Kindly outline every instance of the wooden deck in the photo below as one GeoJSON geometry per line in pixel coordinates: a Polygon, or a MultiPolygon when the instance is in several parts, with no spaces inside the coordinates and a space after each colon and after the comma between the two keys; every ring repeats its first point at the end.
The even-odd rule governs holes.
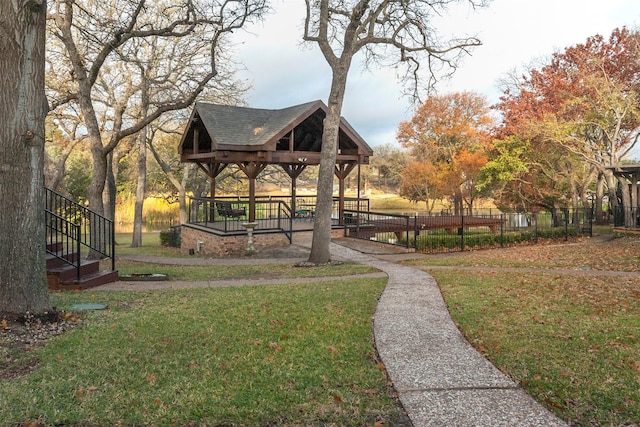
{"type": "Polygon", "coordinates": [[[395,233],[398,239],[402,238],[404,233],[409,232],[415,232],[417,236],[422,231],[444,229],[448,234],[453,235],[461,228],[482,227],[488,227],[494,235],[496,234],[502,221],[500,218],[493,218],[466,216],[417,216],[406,219],[400,218],[371,219],[356,225],[352,225],[348,228],[355,231],[356,237],[367,238],[374,237],[376,233],[382,233],[391,232],[395,233]]]}

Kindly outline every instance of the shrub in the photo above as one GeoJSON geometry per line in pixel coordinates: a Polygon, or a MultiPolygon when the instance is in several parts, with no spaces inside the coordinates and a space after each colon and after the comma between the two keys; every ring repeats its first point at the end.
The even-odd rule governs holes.
{"type": "Polygon", "coordinates": [[[162,246],[169,247],[181,247],[180,227],[172,227],[168,230],[162,231],[160,233],[160,242],[162,246]]]}
{"type": "MultiPolygon", "coordinates": [[[[575,237],[579,235],[579,230],[573,227],[566,230],[562,227],[555,227],[539,229],[535,232],[531,230],[527,230],[508,232],[501,234],[466,232],[464,236],[464,249],[495,247],[503,245],[508,246],[515,245],[522,242],[531,242],[536,239],[558,239],[568,237],[575,237]]],[[[416,250],[420,252],[427,252],[450,251],[460,250],[462,243],[462,236],[458,235],[449,235],[440,231],[418,236],[417,239],[410,238],[409,242],[410,246],[415,246],[416,250]]]]}

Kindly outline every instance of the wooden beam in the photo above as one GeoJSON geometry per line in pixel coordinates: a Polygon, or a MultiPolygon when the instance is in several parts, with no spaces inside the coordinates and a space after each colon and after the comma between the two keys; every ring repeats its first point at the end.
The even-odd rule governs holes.
{"type": "Polygon", "coordinates": [[[338,217],[339,225],[343,225],[344,219],[344,207],[345,179],[349,174],[355,167],[357,163],[353,162],[351,163],[343,163],[335,165],[335,169],[334,174],[338,177],[339,181],[339,203],[338,208],[339,212],[338,217]]]}
{"type": "Polygon", "coordinates": [[[242,170],[249,179],[249,222],[255,222],[255,182],[257,177],[266,167],[270,163],[266,162],[241,162],[237,163],[238,167],[242,170]]]}
{"type": "Polygon", "coordinates": [[[296,206],[296,183],[297,179],[302,172],[306,169],[307,165],[303,163],[297,164],[279,164],[285,171],[291,179],[291,207],[292,215],[296,216],[295,215],[297,209],[296,206]]]}
{"type": "MultiPolygon", "coordinates": [[[[282,164],[289,163],[293,164],[298,163],[300,158],[304,158],[307,165],[319,165],[321,157],[320,152],[306,151],[296,151],[292,152],[286,151],[263,152],[216,151],[218,152],[208,152],[196,153],[182,152],[181,159],[182,162],[194,162],[213,163],[217,162],[226,163],[253,162],[267,162],[275,164],[282,164]]],[[[339,154],[336,159],[336,163],[343,164],[358,163],[365,164],[369,164],[369,157],[360,155],[351,155],[339,154]]]]}

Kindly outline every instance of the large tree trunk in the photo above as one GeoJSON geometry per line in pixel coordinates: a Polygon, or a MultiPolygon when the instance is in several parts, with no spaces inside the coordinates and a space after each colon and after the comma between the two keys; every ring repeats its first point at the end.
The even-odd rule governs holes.
{"type": "Polygon", "coordinates": [[[614,209],[618,207],[619,204],[616,192],[617,185],[617,180],[613,173],[612,169],[604,169],[603,173],[607,186],[610,207],[614,209]]]}
{"type": "Polygon", "coordinates": [[[321,158],[318,175],[316,211],[314,225],[312,245],[308,261],[313,264],[324,264],[331,261],[330,248],[333,201],[333,182],[337,152],[339,129],[342,105],[345,92],[348,66],[344,67],[334,67],[332,85],[329,98],[327,115],[324,121],[321,154],[321,158]]]}
{"type": "Polygon", "coordinates": [[[108,154],[104,152],[101,141],[93,141],[91,150],[92,154],[92,174],[90,183],[87,189],[87,197],[89,204],[89,208],[100,215],[104,215],[105,213],[103,199],[103,193],[106,183],[108,164],[108,154]]]}
{"type": "Polygon", "coordinates": [[[47,102],[44,89],[45,27],[46,3],[42,0],[0,1],[0,75],[0,124],[0,206],[4,207],[0,222],[0,316],[12,317],[27,313],[42,314],[52,309],[47,287],[45,263],[44,172],[44,124],[47,111],[47,102]]]}

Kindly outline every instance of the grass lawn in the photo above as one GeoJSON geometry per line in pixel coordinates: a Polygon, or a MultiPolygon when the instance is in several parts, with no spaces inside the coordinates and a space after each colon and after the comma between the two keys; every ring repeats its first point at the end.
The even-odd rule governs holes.
{"type": "MultiPolygon", "coordinates": [[[[453,317],[469,341],[502,370],[507,372],[533,396],[563,419],[580,426],[612,426],[635,425],[640,422],[640,276],[592,276],[552,273],[488,271],[456,271],[425,268],[437,279],[453,317]]],[[[640,239],[630,237],[609,242],[578,245],[537,246],[479,252],[430,259],[429,264],[464,265],[515,266],[573,268],[590,268],[594,270],[637,271],[640,253],[640,239]]]]}
{"type": "Polygon", "coordinates": [[[142,234],[142,246],[133,248],[130,246],[132,241],[132,233],[116,233],[116,256],[127,255],[134,255],[156,256],[182,258],[192,257],[191,256],[180,252],[179,248],[167,247],[160,246],[160,232],[146,232],[142,234]]]}
{"type": "Polygon", "coordinates": [[[291,265],[271,264],[226,265],[204,266],[167,265],[151,263],[119,260],[116,265],[121,277],[137,273],[142,274],[151,273],[168,275],[170,280],[183,281],[202,281],[232,279],[242,280],[261,279],[287,279],[351,275],[371,273],[380,271],[374,268],[354,263],[347,263],[309,268],[296,268],[291,265]]]}
{"type": "MultiPolygon", "coordinates": [[[[13,354],[0,347],[0,356],[28,365],[37,363],[37,369],[19,377],[0,380],[0,425],[19,425],[31,422],[78,426],[95,425],[318,426],[371,426],[379,420],[387,426],[397,425],[404,417],[375,359],[370,320],[386,279],[352,279],[317,283],[176,291],[59,293],[52,296],[56,307],[68,311],[74,302],[96,302],[108,304],[108,310],[81,313],[80,325],[27,354],[13,354]]],[[[542,245],[427,256],[406,263],[428,270],[438,281],[452,316],[470,342],[544,405],[575,426],[628,426],[640,424],[640,275],[607,276],[535,271],[501,271],[501,267],[640,272],[640,239],[636,236],[598,243],[542,245]],[[474,271],[438,270],[437,265],[490,267],[474,271]]],[[[186,267],[165,271],[176,280],[205,280],[234,277],[303,277],[309,275],[355,274],[372,271],[349,263],[320,269],[284,268],[280,265],[222,267],[186,267]]],[[[152,235],[143,248],[129,248],[148,255],[171,256],[171,249],[161,248],[152,235]]],[[[117,265],[122,272],[153,268],[155,273],[170,266],[122,262],[117,265]]]]}
{"type": "Polygon", "coordinates": [[[544,244],[521,246],[471,252],[462,252],[439,254],[405,262],[406,265],[421,266],[473,266],[547,268],[607,270],[620,271],[640,271],[640,239],[636,237],[625,237],[606,242],[596,242],[586,245],[582,243],[568,243],[556,242],[552,244],[544,244]]]}
{"type": "MultiPolygon", "coordinates": [[[[131,261],[124,259],[118,259],[116,265],[120,276],[129,276],[136,273],[141,274],[153,273],[167,275],[170,280],[183,281],[203,281],[233,279],[243,280],[260,279],[288,279],[317,277],[344,276],[371,273],[378,271],[374,268],[350,262],[310,268],[295,268],[275,262],[271,264],[221,265],[210,265],[198,266],[180,265],[180,260],[176,258],[175,265],[131,261]]],[[[156,256],[167,258],[194,257],[179,253],[177,248],[165,247],[160,246],[159,233],[143,233],[143,247],[134,248],[121,243],[116,250],[117,256],[132,255],[156,256]]],[[[119,242],[131,242],[131,233],[121,233],[116,236],[119,242]]],[[[109,268],[110,261],[105,261],[105,268],[109,268]]]]}
{"type": "Polygon", "coordinates": [[[371,332],[371,318],[386,279],[355,279],[320,283],[179,291],[74,293],[53,294],[54,304],[63,310],[78,302],[108,303],[108,310],[84,312],[79,326],[52,340],[43,348],[35,351],[39,366],[28,375],[0,382],[0,418],[4,426],[38,421],[53,425],[195,425],[372,426],[377,420],[393,426],[401,412],[376,361],[371,332]]]}

